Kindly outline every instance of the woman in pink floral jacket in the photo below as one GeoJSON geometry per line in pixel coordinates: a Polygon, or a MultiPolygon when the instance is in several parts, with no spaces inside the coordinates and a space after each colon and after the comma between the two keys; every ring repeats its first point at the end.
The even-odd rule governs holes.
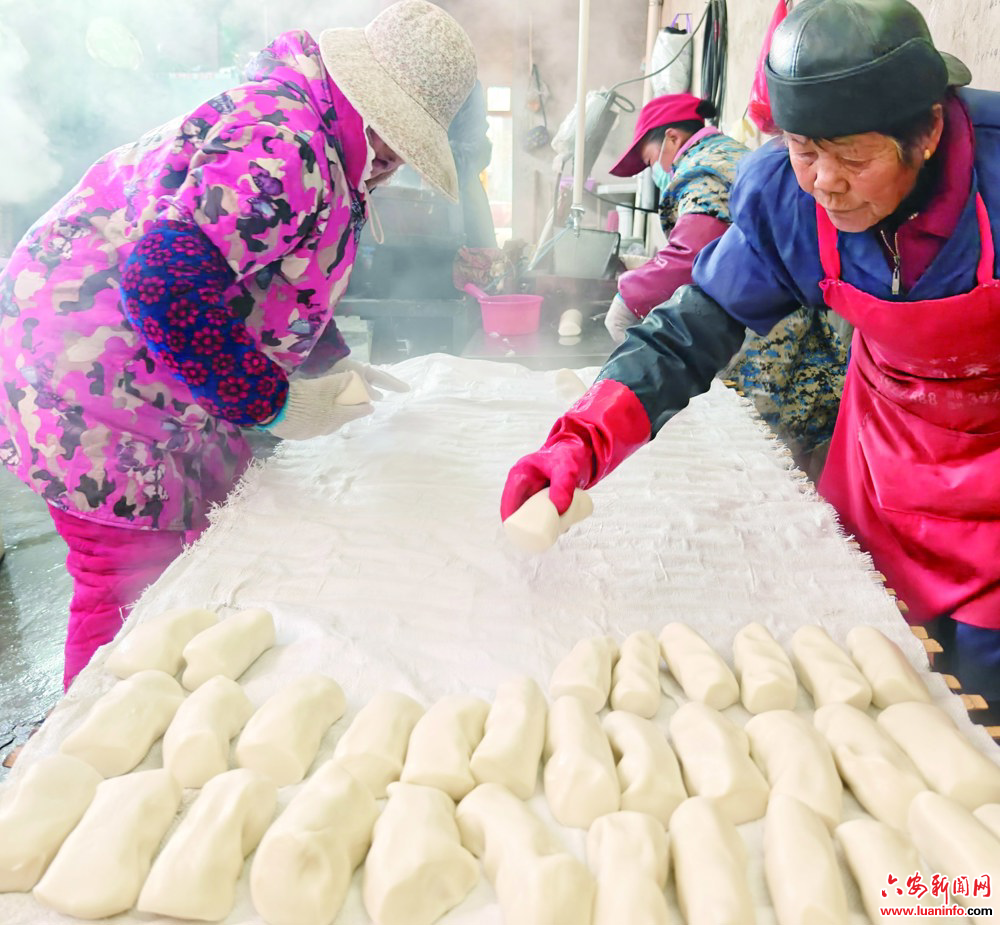
{"type": "Polygon", "coordinates": [[[347,355],[331,316],[348,283],[370,191],[406,161],[454,200],[458,182],[445,131],[474,84],[476,65],[471,43],[456,21],[426,0],[400,0],[363,29],[327,29],[317,42],[304,32],[283,34],[255,59],[247,72],[247,82],[100,159],[70,192],[29,230],[0,276],[0,459],[48,502],[57,529],[70,546],[67,566],[74,579],[63,680],[67,686],[99,646],[114,637],[131,602],[205,526],[207,509],[222,501],[251,459],[243,429],[263,426],[280,437],[299,439],[326,434],[372,407],[335,405],[352,367],[372,383],[381,374],[344,359],[319,378],[289,378],[325,333],[347,355]]]}

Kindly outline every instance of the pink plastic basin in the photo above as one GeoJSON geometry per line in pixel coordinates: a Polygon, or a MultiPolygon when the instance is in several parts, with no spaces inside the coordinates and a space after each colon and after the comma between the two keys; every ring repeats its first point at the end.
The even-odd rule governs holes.
{"type": "Polygon", "coordinates": [[[489,334],[506,335],[515,335],[531,333],[538,330],[540,323],[542,296],[526,294],[489,296],[479,298],[482,314],[482,320],[484,331],[489,334]]]}

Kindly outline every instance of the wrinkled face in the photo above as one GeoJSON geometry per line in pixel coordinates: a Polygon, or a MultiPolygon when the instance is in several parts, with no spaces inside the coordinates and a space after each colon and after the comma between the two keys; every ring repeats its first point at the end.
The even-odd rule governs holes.
{"type": "Polygon", "coordinates": [[[371,189],[389,180],[395,171],[404,163],[403,158],[390,148],[373,129],[369,127],[366,132],[369,143],[374,153],[371,174],[366,182],[367,188],[371,189]]]}
{"type": "Polygon", "coordinates": [[[785,134],[791,164],[799,185],[825,209],[833,225],[840,231],[859,232],[870,228],[894,212],[915,185],[919,166],[906,163],[895,140],[881,133],[870,132],[827,141],[815,141],[793,134],[785,134]]]}

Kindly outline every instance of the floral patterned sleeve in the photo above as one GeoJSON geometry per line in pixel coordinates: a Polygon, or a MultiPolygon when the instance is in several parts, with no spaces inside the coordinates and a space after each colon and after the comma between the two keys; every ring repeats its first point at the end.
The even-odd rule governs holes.
{"type": "Polygon", "coordinates": [[[126,315],[144,339],[155,358],[186,384],[200,406],[213,415],[243,426],[252,426],[270,420],[285,404],[289,384],[283,370],[259,350],[245,324],[228,309],[223,295],[235,277],[220,253],[195,226],[183,222],[159,220],[147,231],[123,267],[122,286],[126,315]]]}
{"type": "Polygon", "coordinates": [[[236,283],[293,251],[314,226],[326,184],[307,136],[267,122],[243,124],[242,117],[217,124],[188,163],[184,179],[172,197],[161,202],[160,216],[147,230],[123,267],[122,285],[126,314],[146,341],[153,355],[188,386],[200,406],[213,415],[245,427],[270,421],[284,405],[288,388],[286,371],[260,349],[252,333],[227,305],[226,292],[236,283]]]}

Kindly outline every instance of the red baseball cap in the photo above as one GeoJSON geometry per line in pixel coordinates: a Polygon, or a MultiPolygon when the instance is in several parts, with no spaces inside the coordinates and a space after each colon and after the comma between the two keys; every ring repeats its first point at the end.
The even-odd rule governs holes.
{"type": "Polygon", "coordinates": [[[610,170],[611,175],[622,177],[630,177],[639,173],[647,166],[641,159],[639,148],[641,141],[651,130],[676,123],[692,120],[696,120],[704,124],[704,118],[698,114],[697,109],[703,103],[702,99],[690,94],[671,94],[657,97],[649,101],[640,111],[631,146],[610,170]]]}

